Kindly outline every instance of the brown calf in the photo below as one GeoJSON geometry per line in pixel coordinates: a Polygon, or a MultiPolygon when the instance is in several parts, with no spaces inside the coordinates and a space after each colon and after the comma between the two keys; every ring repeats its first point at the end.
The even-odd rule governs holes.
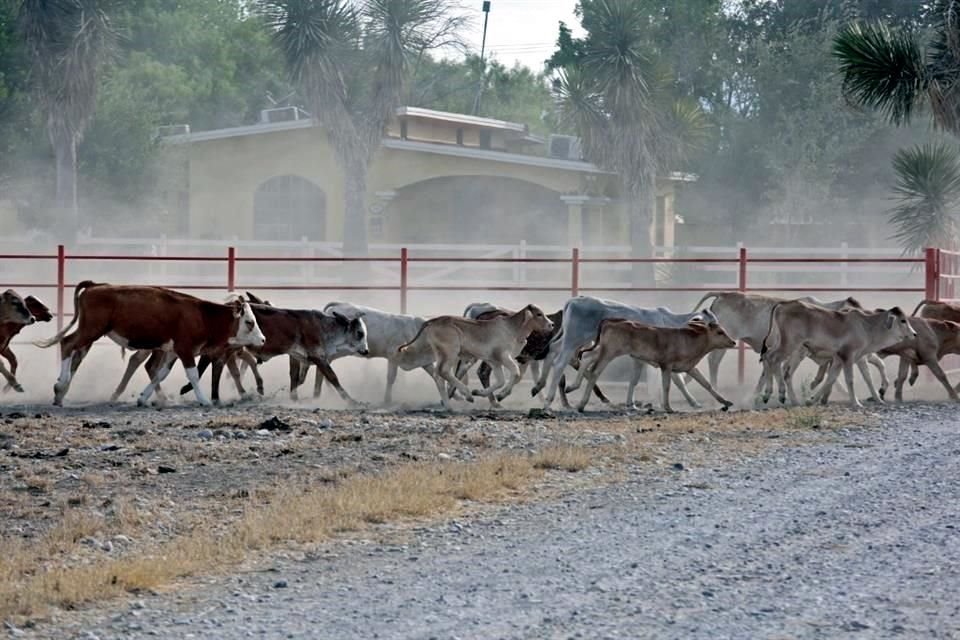
{"type": "Polygon", "coordinates": [[[539,307],[531,304],[511,315],[500,316],[487,320],[474,320],[457,316],[442,316],[426,321],[412,341],[398,348],[401,354],[419,340],[426,340],[433,353],[434,361],[434,379],[444,407],[450,408],[448,396],[444,384],[444,380],[461,392],[466,400],[472,402],[471,394],[492,397],[497,403],[507,397],[520,378],[520,370],[515,358],[523,349],[530,334],[536,331],[548,332],[553,328],[553,324],[539,307]],[[457,379],[455,369],[460,360],[481,360],[492,365],[496,384],[488,389],[471,392],[464,383],[457,379]],[[504,381],[502,368],[506,368],[510,375],[510,381],[504,381]]]}
{"type": "MultiPolygon", "coordinates": [[[[0,324],[0,355],[7,360],[10,366],[9,371],[0,362],[0,373],[7,381],[4,391],[14,390],[18,392],[23,392],[23,388],[16,379],[16,375],[18,367],[18,360],[9,345],[13,337],[19,334],[25,324],[17,322],[5,322],[0,324]]],[[[53,316],[45,305],[38,299],[32,296],[27,296],[23,301],[27,309],[37,322],[47,322],[52,320],[53,316]]]]}
{"type": "Polygon", "coordinates": [[[175,358],[180,359],[193,386],[198,400],[205,405],[211,404],[200,389],[195,357],[201,353],[218,356],[231,348],[263,345],[265,338],[248,303],[234,296],[225,304],[219,304],[160,287],[136,286],[116,286],[85,281],[78,284],[74,293],[75,317],[65,329],[49,340],[36,344],[44,348],[60,343],[62,360],[60,375],[54,387],[54,404],[60,406],[72,380],[74,356],[81,357],[97,339],[106,335],[126,349],[165,351],[164,361],[138,400],[138,404],[145,404],[157,385],[166,377],[175,358]],[[66,335],[75,324],[78,328],[74,333],[66,335]]]}
{"type": "Polygon", "coordinates": [[[660,368],[662,379],[662,399],[664,412],[674,412],[669,402],[670,379],[674,373],[687,373],[714,397],[725,410],[733,404],[721,396],[695,368],[702,358],[714,350],[734,348],[736,344],[719,325],[693,321],[684,327],[676,328],[655,327],[629,320],[607,319],[600,322],[597,336],[593,344],[582,351],[581,371],[587,380],[587,386],[578,407],[578,411],[584,411],[592,389],[605,367],[616,358],[625,355],[660,368]]]}
{"type": "MultiPolygon", "coordinates": [[[[909,321],[917,336],[877,352],[880,357],[895,355],[900,356],[900,364],[895,384],[895,400],[903,401],[902,391],[909,372],[916,369],[919,365],[926,365],[945,388],[950,398],[955,401],[960,401],[956,391],[950,384],[946,374],[938,362],[944,355],[960,353],[960,325],[956,322],[911,316],[909,321]]],[[[911,378],[912,385],[916,377],[911,378]]]]}

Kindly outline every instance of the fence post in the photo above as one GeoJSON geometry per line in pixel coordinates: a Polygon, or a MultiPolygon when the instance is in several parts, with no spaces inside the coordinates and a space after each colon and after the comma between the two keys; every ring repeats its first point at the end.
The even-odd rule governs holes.
{"type": "Polygon", "coordinates": [[[65,248],[63,244],[58,245],[57,258],[57,324],[58,332],[63,329],[65,313],[64,305],[65,289],[65,248]]]}
{"type": "Polygon", "coordinates": [[[927,300],[937,300],[938,296],[937,257],[937,249],[928,246],[925,250],[925,294],[924,298],[927,300]]]}
{"type": "Polygon", "coordinates": [[[400,255],[400,305],[402,314],[407,314],[408,281],[408,248],[402,247],[400,255]]]}
{"type": "MultiPolygon", "coordinates": [[[[744,247],[740,247],[738,260],[738,291],[744,294],[747,290],[747,262],[748,264],[747,249],[744,247]]],[[[745,378],[745,344],[742,340],[738,342],[738,384],[743,385],[745,378]]]]}
{"type": "Polygon", "coordinates": [[[234,292],[236,281],[236,250],[234,246],[228,247],[227,268],[227,288],[230,293],[234,292]]]}
{"type": "Polygon", "coordinates": [[[579,268],[580,264],[579,259],[579,248],[576,247],[572,248],[571,261],[571,296],[575,297],[579,295],[580,283],[579,281],[580,277],[579,268]]]}

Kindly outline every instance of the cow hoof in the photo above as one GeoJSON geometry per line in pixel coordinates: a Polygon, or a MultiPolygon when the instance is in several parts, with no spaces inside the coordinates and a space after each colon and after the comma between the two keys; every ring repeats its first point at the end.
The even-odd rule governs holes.
{"type": "Polygon", "coordinates": [[[542,392],[542,387],[539,385],[535,385],[531,390],[531,397],[535,397],[540,394],[541,390],[542,392]]]}
{"type": "Polygon", "coordinates": [[[471,390],[471,397],[474,396],[486,396],[489,395],[482,390],[479,390],[473,389],[475,390],[471,390]]]}
{"type": "Polygon", "coordinates": [[[725,412],[727,412],[733,404],[732,402],[724,402],[722,405],[721,410],[725,412]]]}
{"type": "Polygon", "coordinates": [[[260,396],[264,396],[265,394],[264,389],[262,385],[258,385],[257,388],[257,392],[260,396]]]}
{"type": "Polygon", "coordinates": [[[886,396],[886,390],[885,388],[881,388],[878,392],[881,400],[884,400],[886,396]]]}
{"type": "Polygon", "coordinates": [[[16,383],[12,385],[12,389],[17,392],[20,393],[24,393],[24,388],[18,383],[16,383]]]}

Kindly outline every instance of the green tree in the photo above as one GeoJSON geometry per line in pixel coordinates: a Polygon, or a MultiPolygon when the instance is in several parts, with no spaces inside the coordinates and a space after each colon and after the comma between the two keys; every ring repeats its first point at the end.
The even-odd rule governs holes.
{"type": "MultiPolygon", "coordinates": [[[[649,19],[644,2],[613,0],[582,0],[577,7],[586,36],[575,41],[561,32],[561,49],[550,63],[557,68],[556,92],[561,106],[561,116],[569,121],[580,136],[586,157],[619,176],[622,194],[627,206],[633,257],[644,258],[651,256],[650,228],[656,204],[656,178],[673,169],[693,142],[703,136],[704,122],[700,109],[694,104],[677,99],[673,78],[663,66],[650,45],[649,19]]],[[[652,281],[653,269],[637,268],[634,278],[652,281]]]]}
{"type": "Polygon", "coordinates": [[[291,77],[314,116],[324,128],[345,174],[344,251],[350,254],[365,254],[367,250],[365,199],[368,171],[388,122],[400,104],[404,81],[412,62],[431,49],[456,42],[463,18],[450,12],[453,5],[446,0],[367,0],[357,3],[346,0],[262,0],[259,5],[272,22],[276,42],[282,53],[291,77]]]}
{"type": "MultiPolygon", "coordinates": [[[[925,106],[937,128],[960,136],[960,0],[937,0],[932,7],[933,28],[925,44],[917,32],[908,30],[894,31],[882,24],[855,23],[843,29],[835,39],[834,50],[843,78],[843,90],[852,101],[866,108],[878,111],[895,125],[907,125],[925,106]]],[[[920,146],[899,152],[893,161],[897,179],[895,194],[900,203],[892,211],[891,222],[897,227],[897,237],[906,252],[915,252],[926,246],[945,242],[951,247],[957,244],[955,212],[960,201],[960,156],[955,147],[939,144],[920,146]]]]}
{"type": "Polygon", "coordinates": [[[74,231],[79,221],[77,194],[77,148],[93,116],[97,96],[99,72],[114,47],[116,34],[107,11],[110,3],[106,0],[22,0],[19,10],[19,26],[30,59],[32,85],[45,120],[48,137],[54,152],[56,173],[55,202],[61,230],[74,231]]]}

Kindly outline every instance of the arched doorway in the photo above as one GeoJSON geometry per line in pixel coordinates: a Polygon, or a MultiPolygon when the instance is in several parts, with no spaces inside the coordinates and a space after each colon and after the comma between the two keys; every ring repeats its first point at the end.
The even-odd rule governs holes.
{"type": "Polygon", "coordinates": [[[514,244],[522,240],[532,244],[567,244],[567,207],[556,192],[533,183],[511,178],[480,176],[451,176],[434,178],[400,188],[391,202],[387,219],[387,236],[397,242],[422,243],[514,244]]]}
{"type": "Polygon", "coordinates": [[[305,237],[309,240],[318,241],[326,239],[326,194],[319,186],[304,178],[294,175],[283,175],[271,178],[260,184],[255,193],[254,212],[254,238],[260,240],[295,241],[305,237]]]}

